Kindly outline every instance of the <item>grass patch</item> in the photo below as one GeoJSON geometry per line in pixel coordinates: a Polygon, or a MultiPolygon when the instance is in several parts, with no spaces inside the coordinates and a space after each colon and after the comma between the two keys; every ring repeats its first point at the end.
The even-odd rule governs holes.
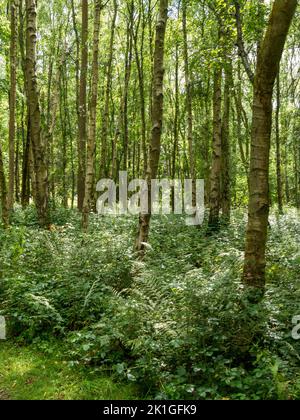
{"type": "Polygon", "coordinates": [[[105,375],[101,372],[87,368],[70,366],[68,362],[63,360],[63,354],[55,348],[48,348],[52,354],[46,354],[33,345],[25,347],[22,347],[13,342],[0,342],[0,400],[106,400],[128,400],[139,399],[138,392],[134,385],[129,384],[115,383],[111,377],[105,375]]]}

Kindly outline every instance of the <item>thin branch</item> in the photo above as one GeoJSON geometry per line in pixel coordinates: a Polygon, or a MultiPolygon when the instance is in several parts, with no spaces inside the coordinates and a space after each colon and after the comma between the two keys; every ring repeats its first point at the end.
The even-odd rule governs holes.
{"type": "Polygon", "coordinates": [[[251,66],[246,52],[245,49],[243,38],[242,22],[241,20],[240,5],[239,0],[235,0],[236,19],[237,31],[237,43],[239,55],[241,59],[246,72],[251,84],[254,84],[254,74],[251,68],[251,66]]]}

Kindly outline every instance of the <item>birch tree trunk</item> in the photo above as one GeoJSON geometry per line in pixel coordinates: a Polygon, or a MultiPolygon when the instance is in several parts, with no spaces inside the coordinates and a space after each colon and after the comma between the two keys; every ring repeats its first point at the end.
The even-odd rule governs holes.
{"type": "Polygon", "coordinates": [[[87,148],[87,160],[85,180],[85,193],[83,205],[82,224],[83,230],[87,230],[89,221],[89,214],[91,210],[93,195],[94,176],[95,172],[96,130],[96,117],[98,93],[99,65],[99,40],[100,24],[101,0],[94,0],[94,22],[93,45],[92,77],[91,96],[89,114],[89,124],[87,148]]]}
{"type": "Polygon", "coordinates": [[[139,86],[140,104],[141,126],[142,149],[143,155],[143,173],[145,177],[147,170],[147,157],[146,134],[146,115],[145,94],[144,71],[144,58],[145,30],[146,24],[145,13],[144,9],[143,0],[141,0],[140,3],[139,17],[138,19],[137,28],[134,34],[134,46],[136,62],[138,73],[139,86]],[[138,38],[139,40],[138,32],[141,20],[142,22],[142,26],[140,38],[140,52],[138,46],[138,38]]]}
{"type": "Polygon", "coordinates": [[[78,209],[82,212],[84,197],[85,182],[86,162],[86,154],[87,132],[87,79],[88,57],[88,0],[82,0],[81,7],[82,5],[82,21],[81,44],[81,60],[80,77],[79,100],[78,132],[78,168],[77,183],[78,205],[78,209]]]}
{"type": "Polygon", "coordinates": [[[108,172],[107,168],[108,136],[109,117],[110,105],[111,88],[112,80],[112,67],[114,55],[114,49],[115,33],[116,21],[118,13],[118,4],[117,0],[114,0],[114,8],[113,17],[111,25],[110,41],[109,52],[106,74],[105,100],[103,115],[102,124],[101,147],[100,170],[100,178],[106,177],[108,172]]]}
{"type": "Polygon", "coordinates": [[[168,15],[168,0],[159,0],[159,14],[156,29],[156,35],[154,56],[153,71],[152,104],[152,113],[151,117],[152,121],[152,126],[150,143],[149,166],[147,171],[148,195],[148,214],[140,214],[139,225],[139,229],[136,246],[136,250],[142,254],[145,252],[145,245],[148,241],[150,227],[151,213],[151,179],[156,179],[157,176],[160,154],[163,117],[163,102],[164,98],[163,91],[164,69],[164,59],[165,37],[168,15]]]}
{"type": "Polygon", "coordinates": [[[223,118],[222,125],[221,141],[222,147],[222,155],[221,159],[222,163],[222,191],[221,195],[222,207],[222,215],[223,223],[227,224],[230,222],[231,212],[231,150],[229,136],[230,132],[229,131],[230,107],[231,106],[230,93],[230,89],[232,77],[231,68],[231,63],[227,63],[227,66],[225,70],[224,102],[223,118]]]}
{"type": "Polygon", "coordinates": [[[266,261],[265,257],[267,236],[269,209],[269,169],[270,143],[272,120],[272,97],[275,80],[278,74],[280,62],[291,22],[297,6],[297,0],[275,0],[267,30],[259,52],[254,84],[253,114],[252,127],[252,140],[250,164],[250,193],[249,208],[243,280],[246,286],[263,291],[265,286],[265,273],[266,261]]]}
{"type": "Polygon", "coordinates": [[[41,117],[39,101],[39,95],[37,83],[36,64],[36,53],[37,31],[36,21],[37,15],[36,6],[36,0],[26,0],[26,17],[27,21],[26,40],[26,75],[28,102],[30,117],[30,130],[34,163],[35,181],[35,199],[38,216],[38,220],[41,227],[45,227],[49,224],[48,203],[48,182],[47,159],[47,148],[43,141],[41,133],[41,117]]]}
{"type": "Polygon", "coordinates": [[[185,78],[186,100],[187,122],[187,127],[188,129],[187,134],[188,140],[189,160],[190,176],[193,182],[193,194],[192,192],[193,200],[193,205],[196,206],[196,189],[195,158],[194,148],[193,133],[193,119],[192,100],[192,96],[190,75],[190,71],[188,51],[188,44],[187,21],[187,1],[183,0],[182,7],[182,18],[183,38],[184,68],[185,78]]]}
{"type": "MultiPolygon", "coordinates": [[[[179,144],[179,116],[180,112],[179,83],[179,44],[180,43],[176,42],[175,49],[175,87],[174,110],[173,133],[174,142],[173,143],[172,156],[171,169],[172,179],[176,179],[177,160],[179,144]]],[[[175,207],[175,189],[173,186],[172,191],[172,206],[173,212],[175,207]]]]}
{"type": "Polygon", "coordinates": [[[22,171],[21,203],[23,208],[29,205],[30,197],[30,115],[28,107],[28,101],[26,76],[26,62],[24,40],[26,38],[25,34],[24,15],[24,5],[23,0],[19,0],[19,48],[21,59],[21,63],[22,71],[25,83],[24,84],[24,97],[27,98],[22,100],[22,106],[21,110],[22,118],[22,150],[23,154],[22,171]]]}
{"type": "Polygon", "coordinates": [[[4,169],[3,161],[2,148],[0,143],[0,190],[2,217],[2,221],[5,228],[9,225],[9,212],[8,205],[7,188],[6,179],[4,169]]]}
{"type": "Polygon", "coordinates": [[[9,103],[9,174],[8,197],[8,205],[9,209],[12,209],[14,202],[15,180],[15,145],[16,123],[16,82],[17,60],[18,29],[18,9],[19,7],[18,0],[11,0],[10,5],[10,25],[11,29],[10,48],[10,80],[9,103]]]}
{"type": "Polygon", "coordinates": [[[123,166],[124,170],[127,170],[129,141],[129,133],[128,110],[128,106],[129,92],[131,73],[132,68],[133,48],[133,33],[134,11],[134,3],[132,0],[128,5],[128,14],[127,33],[127,37],[125,59],[125,72],[124,85],[123,108],[123,166]]]}
{"type": "Polygon", "coordinates": [[[278,72],[277,80],[276,103],[276,116],[275,120],[276,138],[276,165],[277,187],[277,194],[278,208],[279,214],[283,215],[283,196],[282,189],[283,191],[282,184],[282,170],[281,166],[282,162],[281,155],[281,150],[280,127],[280,109],[281,105],[280,96],[280,76],[278,72]]]}
{"type": "Polygon", "coordinates": [[[222,143],[221,139],[222,135],[222,118],[221,114],[222,110],[222,70],[220,67],[215,69],[214,76],[214,87],[213,110],[213,149],[212,164],[210,180],[210,200],[209,227],[209,231],[219,230],[219,215],[221,204],[221,171],[222,143]]]}

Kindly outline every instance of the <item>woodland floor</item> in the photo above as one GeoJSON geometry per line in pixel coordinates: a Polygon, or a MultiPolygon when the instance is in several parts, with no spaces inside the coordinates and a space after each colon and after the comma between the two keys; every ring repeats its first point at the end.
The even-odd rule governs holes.
{"type": "Polygon", "coordinates": [[[135,385],[119,384],[110,377],[91,369],[71,366],[67,360],[64,360],[64,356],[58,349],[56,344],[52,347],[47,347],[47,353],[36,346],[20,346],[12,342],[2,343],[0,345],[0,400],[100,400],[135,400],[140,398],[135,385]]]}
{"type": "Polygon", "coordinates": [[[87,399],[128,399],[300,399],[300,340],[292,339],[293,317],[300,315],[300,222],[299,213],[294,209],[287,210],[284,216],[271,213],[267,257],[267,285],[265,298],[261,304],[242,309],[241,302],[243,293],[241,285],[246,216],[243,211],[234,211],[231,225],[208,237],[205,223],[201,228],[188,227],[181,217],[157,217],[152,219],[150,245],[144,261],[138,261],[133,251],[137,222],[136,218],[91,218],[90,231],[85,235],[80,229],[80,215],[75,211],[56,209],[52,216],[53,226],[49,232],[38,229],[33,207],[25,211],[17,210],[14,215],[13,226],[7,231],[0,230],[0,314],[7,317],[9,340],[0,342],[0,399],[24,400],[41,399],[87,399]]]}

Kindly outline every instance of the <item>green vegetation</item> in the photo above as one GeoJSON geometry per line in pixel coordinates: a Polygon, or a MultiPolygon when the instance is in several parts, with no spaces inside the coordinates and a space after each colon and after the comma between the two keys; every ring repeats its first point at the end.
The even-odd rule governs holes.
{"type": "Polygon", "coordinates": [[[0,399],[108,399],[243,400],[300,400],[300,58],[300,3],[296,0],[0,0],[0,399]],[[111,212],[122,213],[122,217],[113,218],[111,212]]]}
{"type": "Polygon", "coordinates": [[[120,399],[129,400],[138,398],[137,390],[135,386],[115,383],[110,377],[99,371],[80,367],[71,367],[68,361],[64,359],[64,354],[59,348],[58,343],[45,345],[23,347],[12,342],[0,343],[0,399],[25,400],[87,400],[104,399],[109,400],[120,399]]]}
{"type": "MultiPolygon", "coordinates": [[[[28,208],[26,212],[18,211],[15,215],[14,226],[1,237],[1,313],[7,317],[10,337],[23,344],[33,343],[47,353],[45,358],[30,348],[4,346],[1,354],[7,353],[1,365],[1,387],[10,394],[15,378],[19,378],[15,397],[22,396],[22,386],[43,364],[51,380],[45,383],[37,394],[32,387],[23,397],[59,397],[70,398],[76,394],[78,398],[131,397],[130,384],[138,386],[139,397],[221,399],[298,399],[300,395],[300,343],[291,337],[293,315],[299,313],[300,222],[298,213],[292,209],[284,216],[273,215],[271,219],[270,238],[268,252],[267,289],[264,301],[250,307],[243,304],[243,289],[240,282],[243,259],[244,215],[236,211],[232,224],[214,237],[206,237],[206,226],[196,229],[187,227],[181,217],[154,218],[151,245],[144,260],[137,261],[132,250],[132,240],[136,227],[135,218],[92,218],[90,232],[82,233],[80,229],[80,216],[75,212],[59,210],[52,215],[56,223],[50,233],[33,226],[35,220],[34,209],[28,208]],[[56,356],[50,340],[53,336],[64,345],[63,359],[67,364],[54,364],[61,356],[56,356]],[[110,371],[119,385],[113,385],[110,379],[102,379],[102,369],[110,371]],[[61,380],[60,385],[52,391],[54,384],[61,380]],[[6,372],[7,360],[13,361],[6,372]],[[70,370],[68,366],[76,366],[76,371],[70,370]],[[103,391],[97,386],[105,383],[103,391]],[[76,378],[81,378],[75,387],[76,378]]],[[[41,372],[36,383],[44,379],[41,372]]]]}

